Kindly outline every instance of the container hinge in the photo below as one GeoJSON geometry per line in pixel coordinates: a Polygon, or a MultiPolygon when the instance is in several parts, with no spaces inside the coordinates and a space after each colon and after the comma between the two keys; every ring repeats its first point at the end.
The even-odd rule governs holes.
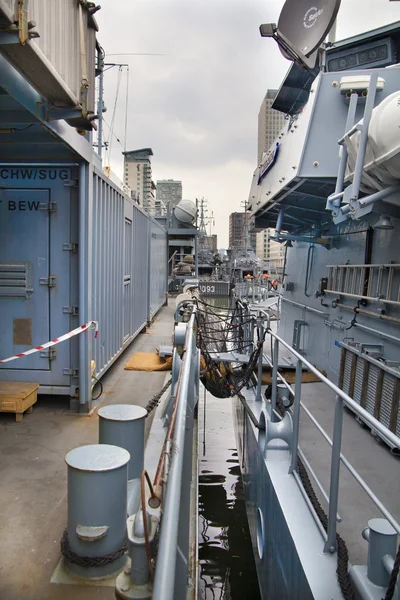
{"type": "Polygon", "coordinates": [[[63,374],[68,376],[75,377],[75,378],[79,377],[79,369],[77,368],[66,368],[64,369],[63,370],[63,374]]]}
{"type": "Polygon", "coordinates": [[[41,358],[45,358],[49,360],[55,360],[56,358],[57,351],[56,348],[52,347],[50,348],[49,348],[40,352],[40,356],[41,358]]]}
{"type": "Polygon", "coordinates": [[[62,245],[63,252],[64,251],[69,251],[73,253],[77,253],[78,249],[78,244],[76,243],[66,243],[62,245]]]}
{"type": "Polygon", "coordinates": [[[47,203],[41,203],[39,204],[39,208],[40,210],[44,210],[50,212],[56,212],[57,207],[57,203],[53,201],[51,201],[47,203]]]}
{"type": "Polygon", "coordinates": [[[78,316],[79,313],[78,306],[77,306],[71,305],[73,306],[63,306],[62,311],[65,314],[69,314],[73,316],[78,316]]]}
{"type": "Polygon", "coordinates": [[[69,180],[65,180],[64,182],[64,186],[67,187],[76,187],[78,184],[78,180],[76,179],[71,179],[69,180]]]}
{"type": "Polygon", "coordinates": [[[51,275],[47,278],[40,278],[39,280],[39,284],[42,285],[46,285],[50,288],[51,287],[55,287],[56,283],[56,277],[55,275],[51,275]]]}

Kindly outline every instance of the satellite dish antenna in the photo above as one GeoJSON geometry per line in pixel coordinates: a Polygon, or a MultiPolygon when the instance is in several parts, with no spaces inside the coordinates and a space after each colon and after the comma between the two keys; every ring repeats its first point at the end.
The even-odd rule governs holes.
{"type": "Polygon", "coordinates": [[[333,26],[340,7],[341,0],[286,0],[280,15],[277,26],[273,23],[260,26],[260,32],[262,37],[273,37],[277,42],[284,56],[308,68],[314,68],[320,46],[333,26]]]}

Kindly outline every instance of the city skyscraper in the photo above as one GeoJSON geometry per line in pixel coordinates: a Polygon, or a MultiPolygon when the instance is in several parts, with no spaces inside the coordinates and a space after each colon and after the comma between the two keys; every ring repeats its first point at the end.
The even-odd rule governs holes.
{"type": "MultiPolygon", "coordinates": [[[[245,248],[246,244],[246,212],[235,212],[230,214],[229,219],[229,248],[245,248]]],[[[256,233],[249,233],[248,240],[249,248],[256,249],[256,233]]]]}
{"type": "Polygon", "coordinates": [[[168,202],[171,202],[171,205],[174,206],[179,203],[182,199],[182,182],[177,180],[169,179],[157,180],[157,185],[156,202],[161,205],[167,206],[168,202]]]}
{"type": "Polygon", "coordinates": [[[258,136],[257,165],[261,163],[262,156],[270,147],[281,131],[284,126],[285,116],[284,114],[271,108],[272,105],[278,90],[268,89],[262,102],[258,116],[258,136]]]}
{"type": "Polygon", "coordinates": [[[155,210],[155,191],[156,187],[152,179],[152,169],[150,157],[154,154],[150,147],[131,151],[123,152],[124,158],[124,181],[132,190],[136,191],[136,196],[139,202],[147,212],[154,214],[155,210]]]}
{"type": "Polygon", "coordinates": [[[256,234],[257,241],[256,242],[256,255],[262,260],[268,261],[272,266],[279,267],[283,266],[284,254],[284,245],[270,239],[275,233],[274,229],[269,228],[256,234]]]}

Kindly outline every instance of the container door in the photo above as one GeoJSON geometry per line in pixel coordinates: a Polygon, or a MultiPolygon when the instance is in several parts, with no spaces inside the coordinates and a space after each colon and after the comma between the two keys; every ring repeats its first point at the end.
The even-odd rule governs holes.
{"type": "MultiPolygon", "coordinates": [[[[49,190],[6,189],[0,192],[0,309],[1,313],[0,326],[0,360],[18,354],[49,341],[49,284],[51,285],[49,278],[49,214],[48,210],[49,190]]],[[[18,370],[50,370],[50,362],[46,352],[38,352],[32,355],[1,365],[0,368],[18,370]]]]}

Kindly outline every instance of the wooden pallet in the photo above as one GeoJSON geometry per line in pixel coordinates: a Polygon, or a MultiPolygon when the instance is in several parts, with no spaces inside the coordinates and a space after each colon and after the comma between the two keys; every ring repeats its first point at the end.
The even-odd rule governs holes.
{"type": "Polygon", "coordinates": [[[16,421],[20,423],[23,419],[23,415],[26,411],[27,414],[32,413],[33,407],[37,400],[37,390],[39,387],[39,383],[15,382],[10,382],[0,381],[0,412],[14,412],[16,416],[16,421]]]}

